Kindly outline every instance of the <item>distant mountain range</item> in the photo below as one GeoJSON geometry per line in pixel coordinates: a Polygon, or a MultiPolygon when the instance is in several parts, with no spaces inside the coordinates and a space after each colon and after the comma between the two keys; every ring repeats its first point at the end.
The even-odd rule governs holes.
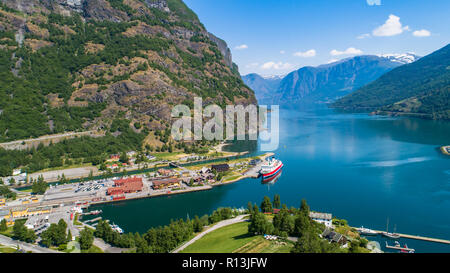
{"type": "Polygon", "coordinates": [[[249,74],[242,77],[243,81],[251,88],[255,91],[255,94],[260,104],[284,104],[307,103],[330,103],[356,90],[362,86],[375,80],[385,73],[399,66],[416,61],[419,57],[411,53],[404,54],[370,55],[356,56],[316,67],[304,67],[290,73],[283,77],[278,76],[264,77],[257,74],[249,74]]]}
{"type": "Polygon", "coordinates": [[[375,81],[361,88],[357,91],[335,102],[332,107],[350,110],[376,111],[379,113],[386,113],[398,115],[410,115],[435,119],[450,119],[450,44],[428,55],[413,63],[401,66],[385,74],[375,81]]]}

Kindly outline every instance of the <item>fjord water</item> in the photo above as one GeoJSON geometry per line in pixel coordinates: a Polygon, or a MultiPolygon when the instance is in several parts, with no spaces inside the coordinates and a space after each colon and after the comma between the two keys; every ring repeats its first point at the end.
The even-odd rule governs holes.
{"type": "MultiPolygon", "coordinates": [[[[391,232],[395,224],[397,232],[445,239],[450,239],[450,157],[443,156],[438,149],[440,145],[450,145],[450,122],[434,121],[409,118],[399,118],[339,113],[323,107],[313,109],[280,109],[280,144],[275,153],[285,164],[282,175],[274,185],[263,185],[259,179],[246,179],[236,183],[217,187],[209,191],[107,204],[95,207],[103,210],[103,217],[119,225],[127,232],[145,232],[150,227],[167,224],[173,219],[199,216],[209,213],[220,206],[246,207],[249,200],[259,205],[264,195],[279,194],[283,203],[289,206],[299,206],[302,197],[307,200],[312,210],[332,213],[335,217],[347,219],[351,226],[362,226],[384,231],[389,217],[391,232]]],[[[405,244],[419,252],[450,252],[450,245],[431,243],[412,240],[400,239],[400,243],[405,244]]],[[[261,153],[257,150],[260,145],[239,145],[229,149],[253,149],[252,153],[261,153]]],[[[386,240],[378,236],[378,240],[383,247],[386,240]]]]}

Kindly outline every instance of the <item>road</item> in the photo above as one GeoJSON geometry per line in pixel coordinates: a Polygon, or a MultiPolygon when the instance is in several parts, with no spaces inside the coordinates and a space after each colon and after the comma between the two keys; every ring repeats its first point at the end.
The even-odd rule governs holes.
{"type": "Polygon", "coordinates": [[[31,244],[14,240],[6,236],[0,235],[0,244],[14,248],[18,246],[22,249],[26,251],[30,251],[34,253],[59,253],[61,252],[57,251],[46,248],[31,244]]]}
{"type": "Polygon", "coordinates": [[[173,251],[171,252],[173,253],[177,253],[181,251],[201,238],[207,234],[213,231],[226,226],[246,221],[245,217],[250,215],[247,214],[245,215],[240,215],[234,218],[226,220],[219,222],[212,227],[200,233],[192,239],[173,251]]]}
{"type": "Polygon", "coordinates": [[[94,245],[100,248],[103,252],[108,253],[121,253],[124,251],[128,250],[129,249],[125,249],[111,246],[112,245],[108,244],[101,239],[96,237],[94,239],[94,245]]]}

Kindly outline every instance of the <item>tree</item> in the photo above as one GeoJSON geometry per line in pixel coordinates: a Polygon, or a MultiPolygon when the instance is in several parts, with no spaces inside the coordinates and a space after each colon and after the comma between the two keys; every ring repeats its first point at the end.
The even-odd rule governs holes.
{"type": "Polygon", "coordinates": [[[2,219],[0,223],[0,231],[3,232],[7,230],[7,224],[6,219],[2,219]]]}
{"type": "Polygon", "coordinates": [[[273,227],[272,222],[271,224],[263,213],[258,212],[252,216],[251,221],[248,228],[249,233],[254,234],[268,234],[272,233],[274,228],[273,227]]]}
{"type": "Polygon", "coordinates": [[[253,206],[251,202],[249,200],[247,207],[248,213],[251,214],[253,213],[253,206]]]}
{"type": "Polygon", "coordinates": [[[62,219],[61,218],[57,224],[51,224],[49,228],[43,232],[41,234],[42,243],[48,247],[53,246],[59,246],[68,242],[68,237],[66,233],[67,227],[67,223],[62,219]]]}
{"type": "Polygon", "coordinates": [[[301,203],[300,212],[308,216],[309,216],[310,209],[308,204],[307,203],[305,199],[302,199],[301,203]]]}
{"type": "Polygon", "coordinates": [[[13,238],[30,243],[34,243],[36,241],[37,237],[33,230],[29,229],[24,225],[26,221],[22,220],[16,220],[13,227],[13,238]]]}
{"type": "Polygon", "coordinates": [[[275,208],[279,208],[281,204],[280,199],[280,195],[276,194],[274,196],[273,203],[273,207],[275,208]]]}
{"type": "Polygon", "coordinates": [[[278,214],[275,215],[273,219],[273,224],[275,229],[281,233],[281,232],[285,232],[288,234],[292,234],[294,230],[295,225],[295,221],[293,216],[290,215],[286,207],[283,207],[278,214]]]}
{"type": "Polygon", "coordinates": [[[82,250],[86,250],[91,248],[93,244],[94,240],[94,232],[90,229],[87,227],[85,227],[81,232],[80,230],[80,235],[79,239],[80,247],[82,250]]]}
{"type": "Polygon", "coordinates": [[[124,152],[122,152],[119,159],[120,161],[120,162],[124,163],[128,163],[129,161],[129,159],[126,153],[124,152]]]}
{"type": "Polygon", "coordinates": [[[304,233],[306,234],[302,235],[294,245],[293,249],[290,251],[293,253],[322,253],[322,251],[320,239],[317,234],[309,233],[304,233]]]}
{"type": "Polygon", "coordinates": [[[272,210],[272,204],[270,198],[268,196],[264,196],[263,202],[261,204],[261,208],[262,212],[272,212],[273,208],[272,210]]]}
{"type": "Polygon", "coordinates": [[[195,216],[194,220],[193,221],[193,226],[194,232],[201,232],[203,229],[203,225],[200,220],[198,216],[195,216]]]}
{"type": "Polygon", "coordinates": [[[16,182],[14,178],[10,178],[9,183],[9,185],[13,186],[13,184],[14,186],[16,182]]]}
{"type": "Polygon", "coordinates": [[[32,193],[37,194],[44,194],[48,187],[47,181],[46,183],[42,175],[38,177],[37,181],[35,181],[32,185],[32,193]]]}
{"type": "Polygon", "coordinates": [[[68,229],[67,238],[66,242],[67,241],[68,242],[72,241],[72,234],[70,229],[68,229]]]}

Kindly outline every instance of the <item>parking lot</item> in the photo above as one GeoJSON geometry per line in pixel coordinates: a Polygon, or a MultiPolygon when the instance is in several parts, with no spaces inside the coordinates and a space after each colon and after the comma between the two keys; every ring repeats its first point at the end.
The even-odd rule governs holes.
{"type": "Polygon", "coordinates": [[[61,199],[77,198],[86,197],[104,197],[106,193],[106,188],[113,186],[113,180],[102,180],[69,184],[53,186],[48,189],[44,196],[44,201],[49,201],[61,199]]]}

